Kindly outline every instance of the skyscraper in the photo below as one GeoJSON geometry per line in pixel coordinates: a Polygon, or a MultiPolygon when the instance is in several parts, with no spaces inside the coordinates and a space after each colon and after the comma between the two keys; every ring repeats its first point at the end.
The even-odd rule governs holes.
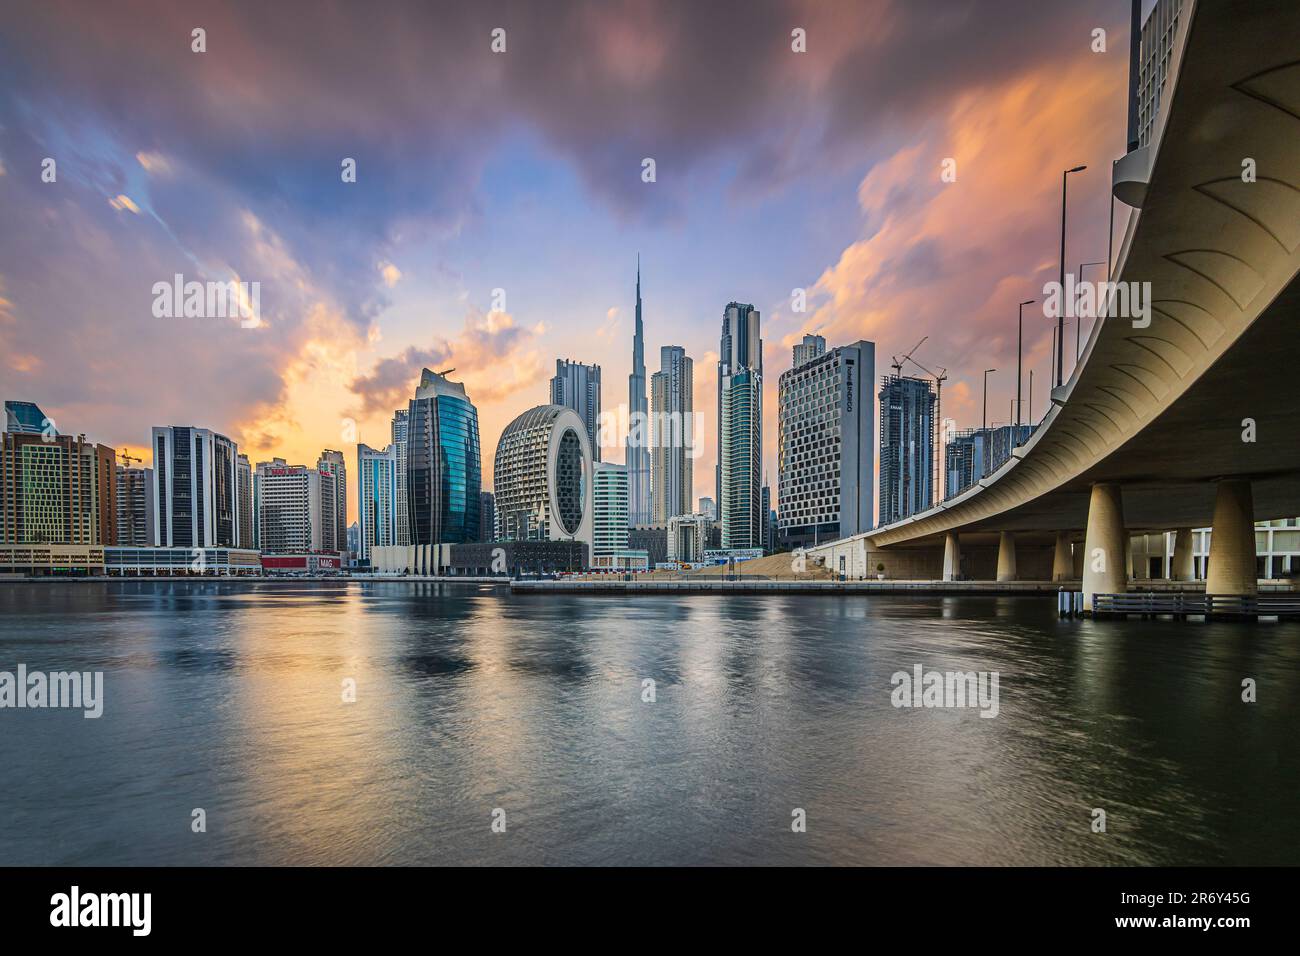
{"type": "Polygon", "coordinates": [[[584,424],[574,411],[558,405],[542,405],[524,412],[507,426],[499,440],[494,463],[494,483],[496,503],[497,541],[584,541],[589,547],[593,542],[594,469],[584,424]]]}
{"type": "Polygon", "coordinates": [[[405,492],[407,481],[409,411],[405,409],[395,410],[391,425],[391,443],[394,450],[396,463],[396,480],[399,493],[396,500],[395,513],[394,541],[390,543],[400,546],[406,546],[411,543],[407,496],[405,492]]]}
{"type": "Polygon", "coordinates": [[[556,373],[550,383],[550,403],[573,409],[586,424],[594,461],[600,461],[600,447],[598,439],[599,421],[601,410],[601,373],[599,365],[591,365],[556,359],[556,373]]]}
{"type": "Polygon", "coordinates": [[[321,473],[322,544],[322,550],[343,552],[347,550],[346,534],[347,526],[347,483],[345,462],[341,452],[325,449],[321,455],[316,467],[321,473]]]}
{"type": "Polygon", "coordinates": [[[480,527],[479,542],[491,542],[495,540],[495,497],[492,492],[482,491],[480,495],[480,527]]]}
{"type": "Polygon", "coordinates": [[[5,405],[6,419],[5,432],[12,433],[40,434],[47,429],[53,431],[53,423],[38,406],[33,403],[21,401],[12,401],[6,400],[5,405]]]}
{"type": "MultiPolygon", "coordinates": [[[[281,457],[268,462],[259,462],[254,470],[257,488],[259,541],[262,552],[272,554],[286,554],[338,549],[324,547],[325,510],[322,505],[322,473],[319,468],[312,468],[302,465],[290,465],[281,457]]],[[[326,472],[327,496],[332,493],[333,474],[326,472]]]]}
{"type": "Polygon", "coordinates": [[[652,519],[654,523],[663,523],[673,516],[690,513],[693,490],[693,363],[680,346],[663,346],[661,350],[661,368],[651,378],[651,465],[652,519]]]}
{"type": "MultiPolygon", "coordinates": [[[[6,432],[0,435],[0,543],[21,544],[57,543],[87,545],[115,545],[117,524],[116,503],[115,449],[86,441],[85,436],[59,435],[44,430],[48,425],[32,430],[6,432]]],[[[28,419],[36,426],[46,418],[41,414],[39,419],[28,419]]]]}
{"type": "Polygon", "coordinates": [[[147,547],[153,545],[153,469],[141,468],[129,468],[120,465],[116,466],[116,541],[119,546],[147,547]]]}
{"type": "Polygon", "coordinates": [[[253,476],[252,467],[246,454],[238,454],[237,459],[237,473],[236,482],[239,513],[237,546],[241,548],[255,548],[254,523],[253,476]]]}
{"type": "Polygon", "coordinates": [[[477,410],[468,398],[463,384],[451,381],[441,374],[424,369],[415,396],[409,403],[406,492],[411,544],[470,543],[478,540],[480,529],[481,457],[477,410]]]}
{"type": "Polygon", "coordinates": [[[801,346],[795,345],[795,367],[780,375],[778,407],[778,505],[781,540],[792,547],[799,547],[865,532],[872,528],[874,493],[873,469],[875,424],[871,399],[874,376],[874,343],[860,340],[848,346],[804,352],[804,362],[799,362],[801,346]]]}
{"type": "Polygon", "coordinates": [[[226,437],[207,429],[188,426],[155,426],[152,430],[155,492],[154,543],[160,546],[198,548],[238,546],[239,506],[236,444],[226,437]]]}
{"type": "Polygon", "coordinates": [[[762,441],[762,346],[760,331],[760,313],[752,305],[732,302],[725,307],[721,333],[718,369],[718,458],[716,488],[722,527],[722,547],[728,549],[761,547],[768,515],[762,513],[761,495],[762,441]]]}
{"type": "Polygon", "coordinates": [[[933,487],[935,435],[935,393],[932,381],[895,375],[884,376],[879,394],[880,452],[879,526],[887,525],[929,508],[933,503],[933,487]]]}
{"type": "Polygon", "coordinates": [[[401,497],[395,444],[391,444],[382,450],[376,450],[364,444],[358,444],[358,558],[368,560],[374,547],[394,546],[396,540],[397,503],[401,497]]]}
{"type": "Polygon", "coordinates": [[[629,520],[631,525],[648,524],[651,516],[651,493],[648,445],[650,438],[647,420],[647,406],[640,271],[638,256],[632,371],[629,377],[629,424],[625,460],[628,471],[629,491],[629,520]]]}
{"type": "Polygon", "coordinates": [[[825,353],[826,349],[826,342],[824,337],[810,334],[805,334],[801,344],[796,344],[793,348],[793,364],[792,368],[797,369],[813,359],[825,353]]]}
{"type": "Polygon", "coordinates": [[[594,499],[592,556],[616,555],[628,549],[628,482],[626,466],[610,463],[596,463],[594,473],[594,499]]]}

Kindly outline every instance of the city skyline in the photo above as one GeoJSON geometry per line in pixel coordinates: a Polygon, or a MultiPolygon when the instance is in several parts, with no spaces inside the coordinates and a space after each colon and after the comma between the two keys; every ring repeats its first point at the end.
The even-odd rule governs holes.
{"type": "MultiPolygon", "coordinates": [[[[611,91],[591,104],[608,121],[599,135],[571,128],[556,91],[524,97],[511,50],[478,105],[492,127],[460,148],[434,146],[418,129],[440,130],[469,107],[451,89],[432,106],[374,70],[350,74],[377,111],[372,132],[338,130],[325,106],[341,93],[319,60],[298,50],[277,59],[240,7],[209,27],[209,53],[161,42],[167,30],[189,33],[169,16],[130,35],[87,14],[124,49],[161,45],[177,83],[153,97],[155,118],[122,107],[145,96],[144,78],[129,65],[95,88],[71,80],[97,58],[34,11],[20,12],[6,42],[0,194],[19,220],[48,223],[39,237],[14,230],[0,239],[0,290],[6,394],[39,402],[56,420],[137,455],[158,422],[189,422],[230,436],[252,460],[307,461],[322,448],[383,447],[393,412],[408,399],[422,367],[456,368],[481,410],[485,461],[506,423],[545,394],[548,369],[558,356],[600,366],[612,383],[629,373],[636,253],[645,260],[645,349],[680,344],[695,361],[694,408],[714,421],[715,317],[725,301],[751,301],[764,316],[764,408],[776,408],[776,380],[806,332],[840,345],[867,338],[888,356],[931,334],[921,359],[951,368],[944,412],[966,426],[978,421],[977,367],[1008,367],[1015,348],[1013,305],[1054,276],[1057,169],[1079,162],[1099,171],[1123,144],[1126,4],[1085,12],[1024,7],[995,13],[1042,44],[999,40],[997,29],[982,30],[980,54],[945,59],[933,75],[904,89],[875,58],[891,49],[843,10],[761,4],[734,37],[708,13],[667,6],[648,22],[628,8],[574,24],[611,91]],[[148,309],[153,282],[185,278],[260,281],[263,324],[155,318],[148,309]],[[279,75],[304,94],[254,103],[231,81],[225,109],[201,105],[201,83],[227,77],[234,64],[254,75],[279,75]],[[750,46],[772,78],[757,85],[716,77],[702,49],[724,42],[750,46]],[[782,97],[825,104],[770,131],[758,123],[782,97]],[[674,71],[718,87],[718,102],[688,109],[674,71]],[[869,128],[838,91],[849,74],[872,92],[869,128]],[[233,115],[243,111],[262,146],[226,134],[233,115]],[[1108,53],[1092,53],[1086,39],[1098,23],[1111,33],[1108,53]],[[808,30],[808,53],[790,50],[792,24],[808,30]],[[23,39],[39,38],[49,64],[23,53],[23,39]],[[43,157],[59,159],[57,182],[40,181],[43,157]],[[339,161],[356,159],[357,182],[339,182],[339,161]],[[940,181],[942,160],[957,158],[957,182],[940,181]],[[641,181],[644,157],[656,159],[656,182],[641,181]],[[807,312],[794,312],[793,289],[807,290],[807,312]],[[343,420],[355,422],[354,441],[342,441],[343,420]],[[722,233],[748,236],[745,243],[718,243],[722,233]],[[54,283],[52,268],[76,278],[54,283]]],[[[1072,183],[1069,260],[1091,261],[1106,253],[1106,176],[1085,174],[1072,183]]],[[[882,3],[892,18],[888,40],[941,52],[966,43],[961,22],[936,23],[924,12],[882,3]]],[[[445,68],[481,78],[496,70],[485,40],[495,21],[462,11],[444,33],[484,36],[481,56],[468,43],[445,68]]],[[[342,23],[323,43],[391,44],[400,56],[447,44],[422,33],[396,40],[377,25],[342,23]]],[[[691,497],[712,496],[716,436],[705,436],[691,497]]],[[[1047,322],[1027,323],[1026,364],[1046,367],[1051,334],[1047,322]]],[[[516,50],[541,26],[523,10],[508,10],[516,50]]],[[[775,475],[776,421],[764,416],[764,473],[775,475]]],[[[526,65],[559,76],[560,50],[548,44],[526,65]]],[[[1006,376],[992,383],[1003,409],[1013,386],[1006,376]]],[[[544,33],[563,35],[568,9],[544,33]]]]}

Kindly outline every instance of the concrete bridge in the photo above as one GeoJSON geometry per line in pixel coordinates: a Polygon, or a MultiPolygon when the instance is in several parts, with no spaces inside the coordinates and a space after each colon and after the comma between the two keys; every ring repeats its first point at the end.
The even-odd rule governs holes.
{"type": "Polygon", "coordinates": [[[1213,527],[1205,590],[1215,594],[1252,594],[1256,589],[1254,522],[1300,514],[1300,92],[1300,4],[1290,0],[1186,0],[1150,145],[1116,162],[1112,185],[1116,198],[1134,207],[1110,279],[1120,283],[1151,283],[1150,325],[1117,315],[1097,320],[1070,379],[1052,392],[1052,407],[1033,436],[1003,467],[960,495],[902,521],[807,551],[852,576],[874,576],[879,563],[899,577],[957,577],[963,548],[978,555],[977,572],[1004,581],[1026,578],[1081,581],[1088,610],[1092,594],[1123,592],[1130,574],[1129,534],[1175,529],[1174,579],[1192,578],[1191,528],[1213,527]],[[1253,161],[1254,181],[1242,175],[1253,161]]]}

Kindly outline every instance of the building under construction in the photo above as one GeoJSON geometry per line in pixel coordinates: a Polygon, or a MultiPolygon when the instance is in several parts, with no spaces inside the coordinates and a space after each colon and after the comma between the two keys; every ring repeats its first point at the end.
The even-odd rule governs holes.
{"type": "Polygon", "coordinates": [[[884,526],[931,507],[934,501],[934,488],[936,433],[935,411],[936,397],[934,385],[930,380],[893,374],[883,377],[879,396],[880,473],[878,525],[884,526]]]}

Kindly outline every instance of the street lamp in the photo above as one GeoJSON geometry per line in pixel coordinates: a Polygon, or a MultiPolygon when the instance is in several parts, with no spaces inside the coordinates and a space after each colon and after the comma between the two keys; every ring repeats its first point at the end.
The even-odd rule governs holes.
{"type": "Polygon", "coordinates": [[[983,416],[982,435],[981,439],[982,443],[982,476],[986,476],[988,467],[989,457],[988,451],[989,443],[989,439],[987,427],[987,396],[988,374],[998,371],[995,369],[987,369],[984,371],[983,396],[983,416]]]}
{"type": "Polygon", "coordinates": [[[1022,371],[1023,331],[1023,306],[1033,303],[1037,300],[1025,300],[1019,304],[1018,341],[1016,406],[1015,421],[1017,428],[1016,438],[1018,445],[1019,430],[1022,420],[1021,401],[1022,395],[1021,391],[1022,371]]]}
{"type": "MultiPolygon", "coordinates": [[[[1076,366],[1081,354],[1081,329],[1083,316],[1080,314],[1080,310],[1076,307],[1076,366]]],[[[1103,261],[1094,261],[1080,264],[1077,275],[1078,281],[1081,287],[1083,276],[1084,269],[1090,266],[1097,266],[1106,265],[1107,263],[1103,261]]],[[[1095,301],[1094,307],[1095,309],[1097,304],[1095,301]]]]}
{"type": "Polygon", "coordinates": [[[1067,180],[1069,174],[1086,170],[1086,165],[1080,165],[1062,172],[1062,215],[1059,270],[1059,281],[1060,295],[1062,300],[1058,312],[1057,340],[1058,344],[1056,368],[1056,386],[1060,387],[1063,382],[1063,353],[1065,274],[1066,220],[1066,206],[1067,180]]]}

